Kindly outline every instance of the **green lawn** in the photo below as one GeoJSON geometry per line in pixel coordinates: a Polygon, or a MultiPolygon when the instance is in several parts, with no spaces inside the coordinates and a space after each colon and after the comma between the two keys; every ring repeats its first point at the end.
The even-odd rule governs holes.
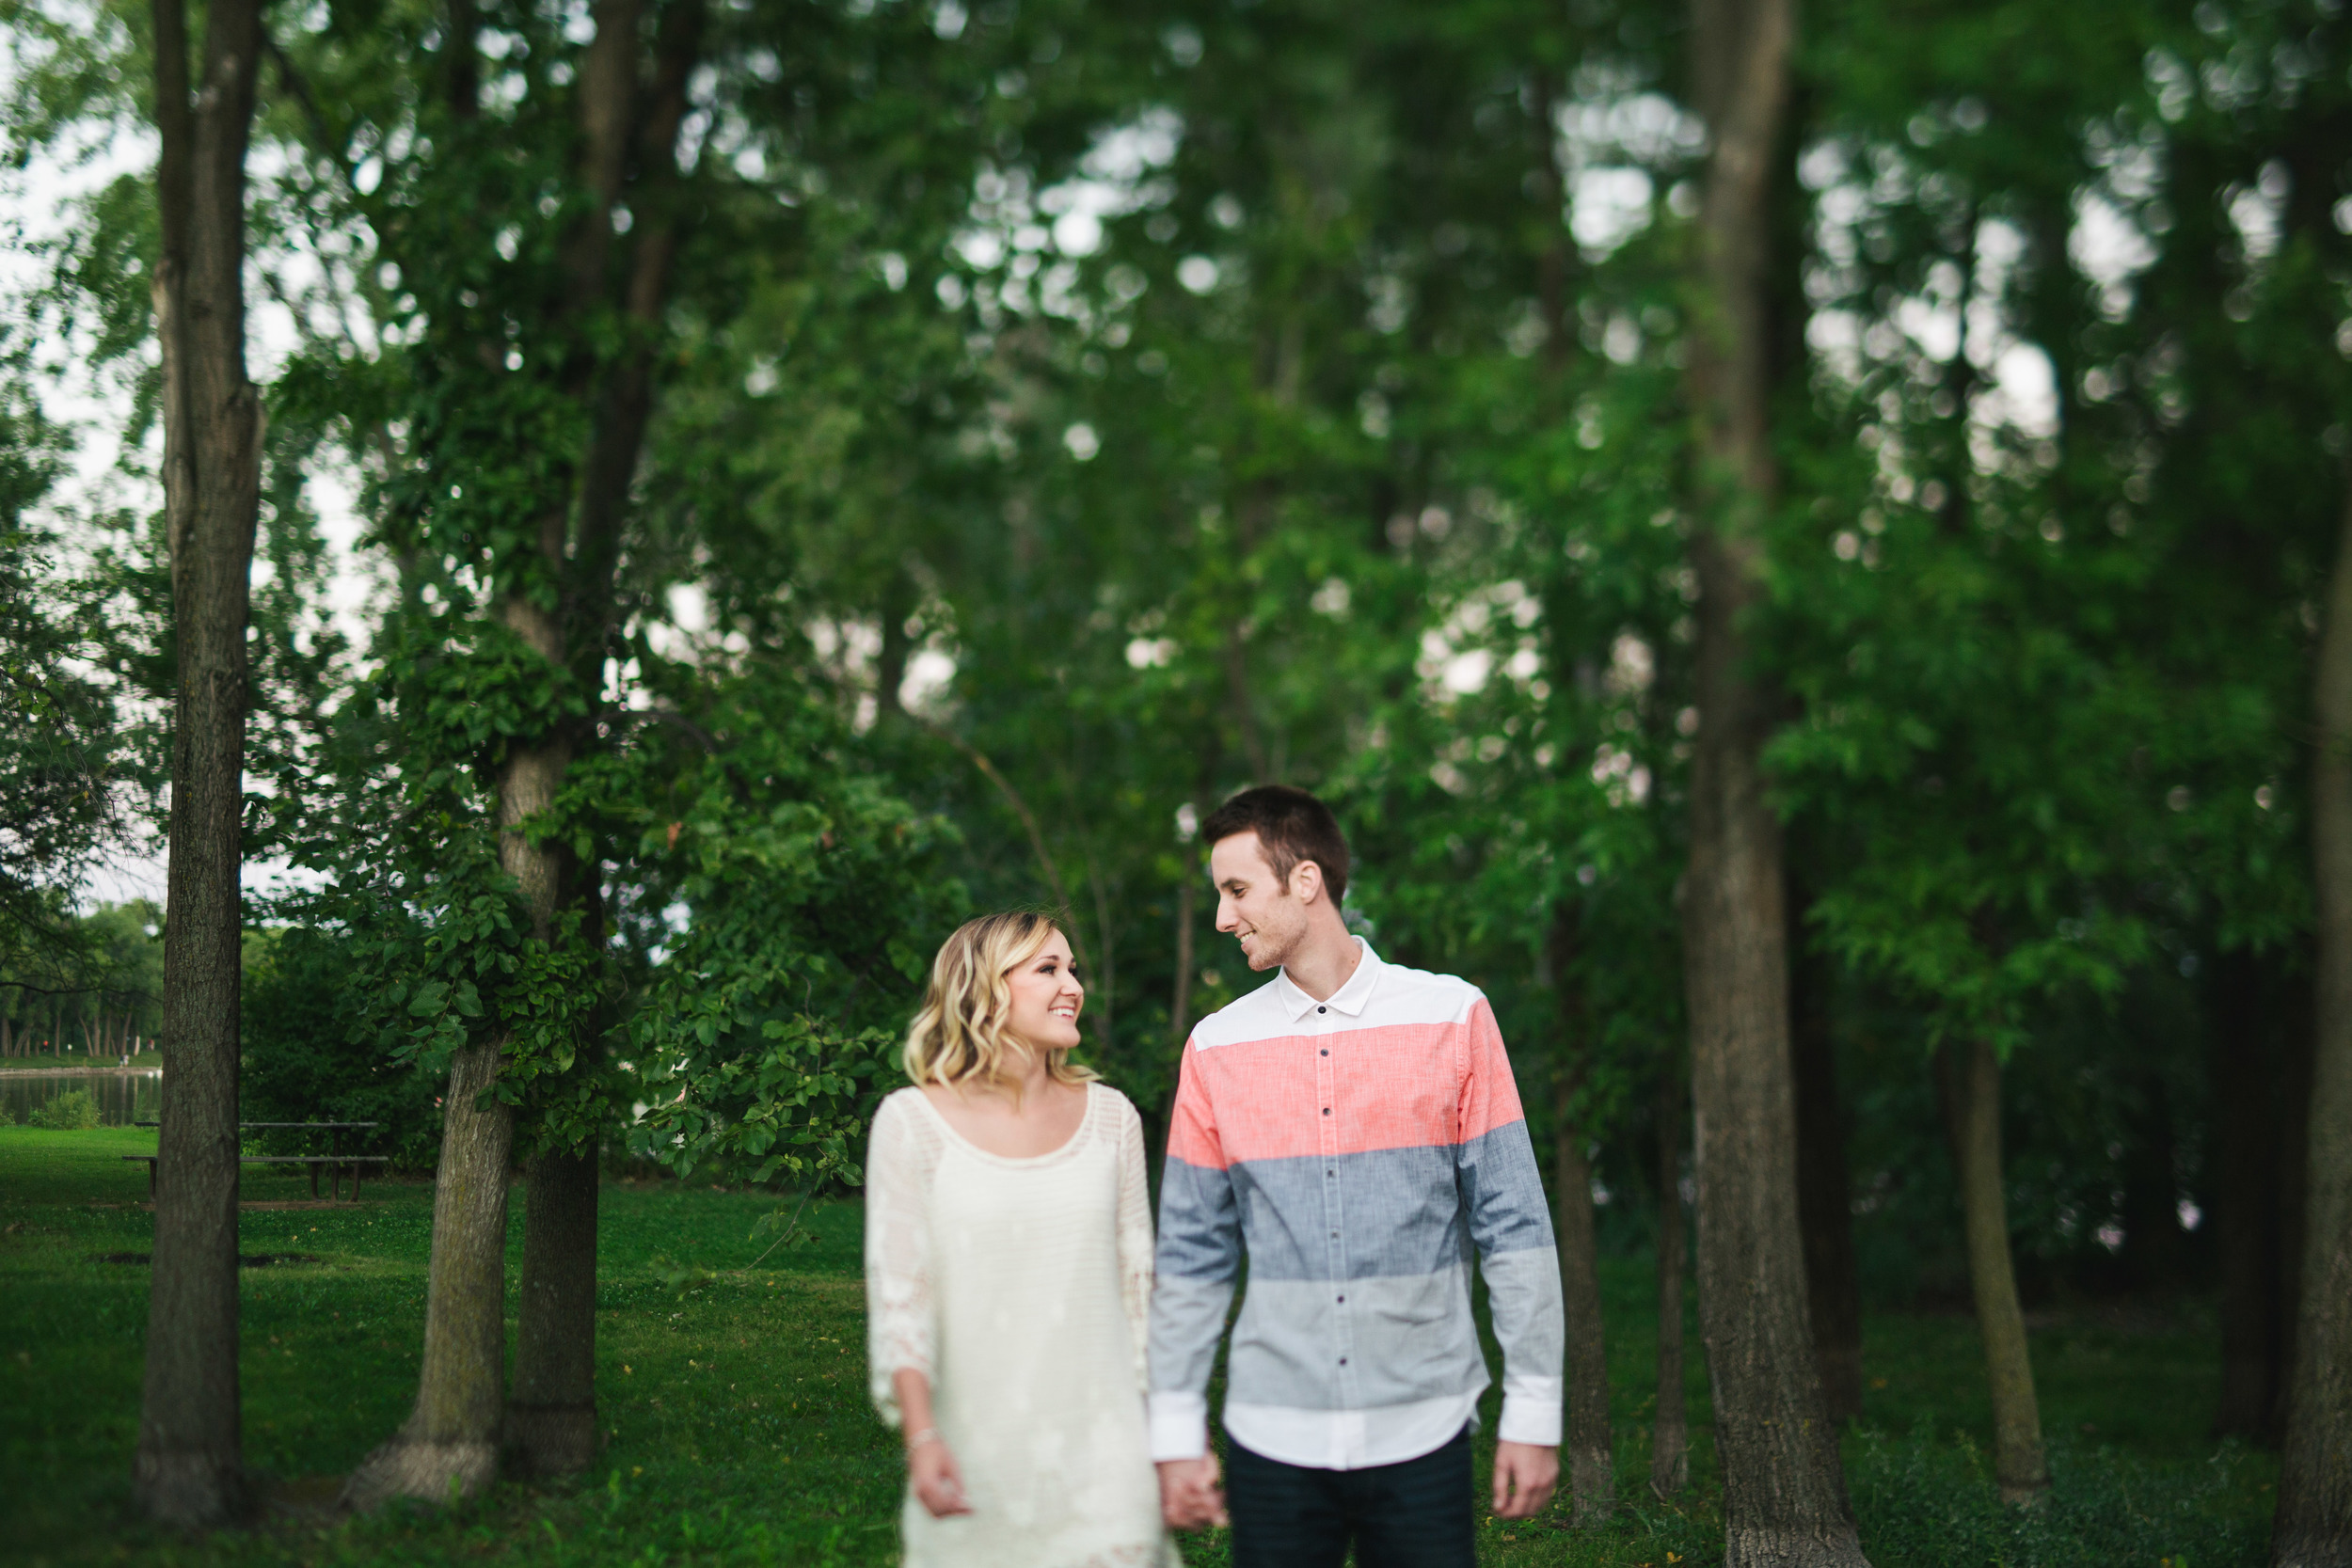
{"type": "MultiPolygon", "coordinates": [[[[254,1266],[244,1273],[246,1432],[249,1463],[272,1481],[273,1518],[261,1530],[192,1543],[157,1535],[132,1520],[125,1502],[139,1390],[145,1267],[103,1259],[150,1248],[143,1173],[117,1156],[152,1147],[151,1132],[0,1130],[0,1558],[40,1563],[436,1564],[458,1560],[564,1565],[893,1562],[897,1450],[865,1401],[858,1208],[843,1203],[815,1212],[815,1243],[754,1268],[749,1231],[766,1199],[672,1184],[608,1186],[604,1196],[598,1330],[599,1400],[609,1447],[596,1471],[573,1487],[505,1489],[476,1507],[348,1522],[322,1517],[332,1481],[398,1423],[414,1390],[429,1229],[428,1186],[372,1184],[362,1204],[310,1208],[305,1178],[249,1169],[246,1178],[247,1207],[242,1251],[317,1259],[254,1266]]],[[[2120,1315],[2087,1309],[2040,1328],[2033,1343],[2058,1480],[2052,1503],[2037,1517],[2014,1519],[1994,1505],[1979,1445],[1990,1432],[1972,1323],[1963,1317],[1881,1316],[1868,1324],[1869,1409],[1845,1446],[1856,1507],[1874,1562],[1887,1565],[2102,1563],[2192,1568],[2260,1562],[2275,1461],[2204,1439],[2217,1378],[2211,1325],[2193,1313],[2120,1315]]],[[[1707,1431],[1698,1427],[1694,1494],[1667,1506],[1645,1492],[1652,1330],[1645,1263],[1612,1259],[1606,1277],[1625,1519],[1602,1533],[1486,1523],[1484,1559],[1491,1563],[1663,1568],[1720,1560],[1707,1431]]],[[[1704,1367],[1693,1334],[1690,1411],[1705,1421],[1704,1367]]],[[[1189,1543],[1189,1563],[1223,1564],[1221,1542],[1189,1543]]],[[[522,1206],[516,1194],[510,1258],[519,1266],[522,1206]]]]}

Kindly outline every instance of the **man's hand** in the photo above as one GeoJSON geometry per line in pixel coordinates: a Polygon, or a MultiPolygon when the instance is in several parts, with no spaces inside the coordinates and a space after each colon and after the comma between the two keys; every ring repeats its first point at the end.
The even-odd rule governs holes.
{"type": "MultiPolygon", "coordinates": [[[[1492,1513],[1500,1519],[1520,1519],[1535,1516],[1549,1504],[1557,1483],[1559,1465],[1557,1448],[1504,1441],[1497,1443],[1492,1513]]],[[[1165,1497],[1167,1466],[1163,1466],[1163,1494],[1165,1497]]]]}
{"type": "Polygon", "coordinates": [[[908,1456],[911,1484],[917,1498],[934,1518],[944,1518],[974,1512],[964,1495],[959,1465],[945,1442],[934,1437],[913,1449],[908,1456]]]}
{"type": "Polygon", "coordinates": [[[1162,1462],[1157,1465],[1165,1523],[1173,1529],[1194,1529],[1225,1525],[1229,1522],[1221,1483],[1221,1469],[1213,1452],[1200,1458],[1162,1462]]]}

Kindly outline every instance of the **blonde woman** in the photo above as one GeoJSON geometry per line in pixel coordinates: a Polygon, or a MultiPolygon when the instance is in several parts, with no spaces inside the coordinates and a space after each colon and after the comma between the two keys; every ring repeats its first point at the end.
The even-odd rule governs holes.
{"type": "Polygon", "coordinates": [[[901,1518],[905,1568],[1104,1568],[1173,1563],[1146,1433],[1145,1336],[1153,1257],[1139,1121],[1132,1103],[1069,1059],[1085,994],[1067,940],[1045,916],[1016,911],[969,921],[942,946],[903,1056],[912,1085],[886,1098],[876,1117],[866,1169],[866,1262],[872,1394],[885,1421],[902,1432],[910,1476],[901,1518]]]}

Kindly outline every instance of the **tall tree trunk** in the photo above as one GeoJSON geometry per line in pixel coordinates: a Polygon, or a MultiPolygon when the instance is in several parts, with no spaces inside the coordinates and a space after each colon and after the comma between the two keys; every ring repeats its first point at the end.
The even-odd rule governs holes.
{"type": "Polygon", "coordinates": [[[1766,794],[1761,756],[1776,706],[1751,669],[1742,621],[1762,592],[1765,518],[1778,488],[1769,448],[1769,202],[1789,87],[1794,0],[1694,0],[1690,45],[1697,100],[1713,145],[1694,241],[1696,310],[1685,373],[1698,427],[1702,518],[1691,549],[1699,589],[1695,672],[1700,723],[1692,758],[1690,855],[1683,901],[1698,1197],[1697,1265],[1702,1325],[1713,1385],[1716,1443],[1724,1475],[1725,1568],[1863,1562],[1815,1356],[1799,1220],[1780,826],[1766,794]]]}
{"type": "MultiPolygon", "coordinates": [[[[2305,1205],[2311,1144],[2310,1101],[2314,1070],[2316,984],[2297,984],[2287,992],[2281,1035],[2280,1077],[2281,1114],[2276,1123],[2280,1294],[2277,1321],[2277,1395],[2271,1414],[2271,1430],[2283,1435],[2289,1418],[2300,1322],[2307,1230],[2305,1205]]],[[[2315,967],[2315,950],[2308,958],[2315,967]]]]}
{"type": "Polygon", "coordinates": [[[1661,1499],[1681,1491],[1688,1483],[1689,1436],[1684,1347],[1683,1268],[1686,1246],[1681,1196],[1681,1128],[1686,1111],[1679,1064],[1670,1062],[1660,1077],[1656,1104],[1659,1208],[1656,1265],[1658,1317],[1656,1369],[1657,1386],[1652,1444],[1651,1488],[1661,1499]]]}
{"type": "Polygon", "coordinates": [[[1852,1239],[1851,1186],[1846,1153],[1846,1126],[1837,1094],[1835,1046],[1831,1025],[1828,960],[1804,942],[1802,922],[1792,922],[1792,1037],[1800,1215],[1816,1354],[1831,1420],[1841,1421],[1860,1416],[1862,1404],[1861,1327],[1858,1282],[1852,1239]]]}
{"type": "Polygon", "coordinates": [[[2000,1117],[2000,1063],[1990,1042],[1979,1040],[1946,1048],[1937,1060],[1959,1182],[1974,1302],[1987,1365],[1994,1418],[1995,1477],[2003,1502],[2033,1505],[2046,1493],[2049,1483],[2026,1329],[2015,1281],[2006,1211],[2000,1117]]]}
{"type": "Polygon", "coordinates": [[[2122,1212],[2124,1239],[2120,1259],[2132,1285],[2141,1290],[2161,1289],[2177,1283],[2186,1271],[2186,1241],[2179,1223],[2180,1188],[2176,1145],[2169,1093],[2152,1063],[2138,1063],[2138,1100],[2126,1150],[2122,1212]]]}
{"type": "MultiPolygon", "coordinates": [[[[609,3],[598,9],[599,42],[611,35],[627,68],[600,66],[593,78],[619,103],[582,109],[592,169],[608,204],[621,197],[620,164],[603,149],[634,135],[638,173],[627,191],[640,226],[624,282],[626,316],[632,338],[596,393],[596,416],[582,472],[573,567],[577,586],[573,626],[528,629],[552,660],[600,657],[609,640],[622,531],[655,399],[654,361],[682,218],[676,207],[675,145],[703,24],[702,0],[671,0],[658,23],[652,71],[634,123],[628,105],[636,70],[636,6],[609,3]]],[[[595,1149],[542,1151],[531,1164],[527,1199],[522,1314],[517,1323],[515,1392],[508,1410],[508,1442],[523,1472],[542,1476],[574,1473],[593,1464],[596,1451],[594,1364],[598,1178],[595,1149]]],[[[549,941],[558,910],[597,896],[593,879],[577,877],[569,860],[547,846],[523,881],[532,897],[539,940],[549,941]]],[[[549,796],[569,762],[569,747],[547,759],[549,796]]],[[[583,294],[574,306],[584,316],[592,301],[583,294]]]]}
{"type": "Polygon", "coordinates": [[[417,1404],[399,1433],[362,1461],[343,1488],[344,1505],[366,1512],[398,1496],[434,1503],[478,1496],[496,1480],[504,1373],[503,1273],[513,1121],[510,1109],[494,1095],[502,1041],[492,1039],[459,1050],[453,1060],[444,1098],[444,1137],[436,1186],[423,1353],[417,1404]]]}
{"type": "Polygon", "coordinates": [[[248,580],[259,507],[261,405],[246,372],[243,286],[245,165],[262,36],[256,0],[214,0],[207,14],[201,93],[191,98],[183,0],[153,0],[162,248],[152,283],[163,372],[166,449],[163,471],[177,660],[163,1006],[172,1068],[163,1081],[149,1333],[134,1489],[140,1509],[155,1521],[186,1528],[224,1524],[246,1513],[238,1365],[237,1207],[242,784],[246,715],[248,580]]]}
{"type": "Polygon", "coordinates": [[[2214,1109],[2212,1208],[2207,1221],[2217,1245],[2223,1381],[2215,1418],[2216,1433],[2260,1439],[2270,1434],[2279,1394],[2280,1285],[2278,1165],[2271,1149],[2278,1109],[2277,1008],[2268,992],[2275,965],[2253,952],[2221,952],[2214,962],[2210,1011],[2209,1093],[2214,1109]]]}
{"type": "Polygon", "coordinates": [[[526,1191],[526,1237],[513,1399],[507,1408],[507,1440],[520,1472],[540,1478],[575,1473],[592,1465],[596,1449],[594,1349],[598,1173],[595,1153],[551,1149],[532,1160],[526,1191]]]}
{"type": "Polygon", "coordinates": [[[2317,951],[2299,1317],[2272,1557],[2276,1568],[2345,1568],[2352,1563],[2352,497],[2348,499],[2328,592],[2315,682],[2316,745],[2313,764],[2312,820],[2317,951]]]}
{"type": "Polygon", "coordinates": [[[1566,1442],[1574,1521],[1579,1527],[1604,1522],[1614,1510],[1613,1451],[1603,1316],[1601,1310],[1591,1177],[1579,1102],[1589,1067],[1589,1027],[1577,964],[1577,913],[1564,905],[1555,914],[1550,939],[1550,967],[1559,996],[1561,1036],[1555,1069],[1554,1195],[1557,1242],[1565,1323],[1566,1442]]]}

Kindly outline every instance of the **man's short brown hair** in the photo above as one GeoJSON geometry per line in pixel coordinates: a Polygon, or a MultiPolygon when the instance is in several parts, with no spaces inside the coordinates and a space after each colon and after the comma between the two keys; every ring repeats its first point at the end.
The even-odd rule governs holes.
{"type": "Polygon", "coordinates": [[[1279,784],[1254,787],[1236,794],[1214,811],[1201,826],[1201,838],[1208,846],[1242,832],[1255,832],[1274,874],[1286,884],[1298,863],[1311,861],[1318,866],[1335,907],[1343,901],[1348,877],[1349,850],[1337,820],[1328,807],[1306,790],[1279,784]]]}

